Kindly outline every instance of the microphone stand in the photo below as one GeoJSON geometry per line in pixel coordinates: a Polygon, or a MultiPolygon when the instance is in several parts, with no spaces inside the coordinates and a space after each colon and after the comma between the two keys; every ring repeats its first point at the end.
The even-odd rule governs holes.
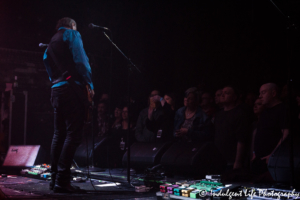
{"type": "Polygon", "coordinates": [[[131,59],[126,56],[120,49],[111,39],[106,33],[107,32],[102,31],[103,33],[106,37],[111,43],[123,56],[128,62],[129,63],[128,68],[127,86],[128,104],[128,124],[127,141],[128,146],[127,153],[127,181],[130,185],[130,128],[131,119],[130,116],[130,107],[129,109],[130,103],[130,77],[131,73],[133,70],[134,69],[140,73],[141,73],[140,69],[131,61],[131,59]]]}

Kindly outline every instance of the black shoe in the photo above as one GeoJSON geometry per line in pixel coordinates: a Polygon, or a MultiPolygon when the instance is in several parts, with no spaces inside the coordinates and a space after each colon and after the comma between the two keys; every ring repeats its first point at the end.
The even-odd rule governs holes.
{"type": "Polygon", "coordinates": [[[49,189],[52,190],[53,190],[54,186],[55,186],[56,174],[57,173],[53,172],[51,174],[51,179],[49,185],[49,189]]]}
{"type": "MultiPolygon", "coordinates": [[[[49,189],[52,190],[53,190],[53,189],[55,185],[55,180],[52,180],[52,178],[49,184],[49,189]]],[[[74,185],[70,185],[76,189],[80,189],[80,187],[74,185]]]]}
{"type": "Polygon", "coordinates": [[[63,187],[56,184],[55,185],[53,188],[53,192],[56,193],[86,193],[86,191],[81,189],[80,188],[76,186],[78,188],[76,188],[70,184],[66,186],[63,186],[63,187]]]}
{"type": "Polygon", "coordinates": [[[52,190],[53,190],[53,189],[55,185],[55,180],[51,179],[50,183],[49,184],[49,189],[52,190]]]}
{"type": "MultiPolygon", "coordinates": [[[[54,186],[55,186],[56,178],[56,173],[52,172],[51,176],[51,180],[49,184],[49,189],[52,190],[53,190],[54,186]]],[[[80,189],[80,187],[72,185],[70,185],[76,189],[80,189]]]]}

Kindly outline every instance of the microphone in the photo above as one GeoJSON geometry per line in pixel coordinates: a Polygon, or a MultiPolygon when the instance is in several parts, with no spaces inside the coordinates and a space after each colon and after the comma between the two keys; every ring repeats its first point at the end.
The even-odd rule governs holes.
{"type": "Polygon", "coordinates": [[[46,47],[49,45],[47,44],[39,43],[39,47],[41,48],[46,47]]]}
{"type": "Polygon", "coordinates": [[[91,23],[88,25],[90,29],[98,28],[96,29],[98,29],[110,31],[110,29],[106,27],[102,27],[97,25],[95,25],[92,23],[91,23]]]}

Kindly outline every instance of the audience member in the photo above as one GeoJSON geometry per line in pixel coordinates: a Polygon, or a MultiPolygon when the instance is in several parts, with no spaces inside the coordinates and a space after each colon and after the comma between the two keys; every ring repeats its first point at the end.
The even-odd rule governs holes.
{"type": "Polygon", "coordinates": [[[137,122],[136,127],[135,137],[138,142],[147,142],[164,141],[172,139],[172,125],[173,121],[171,111],[171,106],[162,98],[158,90],[153,90],[149,97],[149,107],[142,110],[139,115],[137,122]]]}
{"type": "Polygon", "coordinates": [[[222,89],[218,89],[215,93],[215,103],[220,109],[223,108],[223,107],[220,101],[220,98],[222,94],[222,89]]]}
{"type": "Polygon", "coordinates": [[[135,101],[137,100],[132,96],[129,98],[128,99],[128,95],[127,95],[122,98],[123,100],[124,105],[128,106],[129,104],[130,110],[130,121],[132,122],[136,122],[140,111],[143,107],[144,106],[141,106],[139,101],[135,101]]]}
{"type": "Polygon", "coordinates": [[[121,128],[122,124],[122,107],[121,105],[117,105],[115,108],[114,113],[114,121],[111,127],[113,129],[117,129],[121,128]]]}
{"type": "Polygon", "coordinates": [[[246,156],[249,148],[251,129],[251,122],[250,117],[244,110],[237,106],[237,102],[239,97],[239,93],[233,86],[227,86],[223,88],[221,97],[220,98],[220,102],[224,109],[218,112],[216,115],[214,123],[215,123],[215,144],[227,162],[227,170],[233,169],[237,169],[242,168],[245,162],[247,161],[246,156]]]}
{"type": "Polygon", "coordinates": [[[110,99],[109,98],[109,94],[107,93],[102,93],[100,100],[100,101],[104,101],[108,102],[110,99]]]}
{"type": "Polygon", "coordinates": [[[252,92],[248,92],[246,95],[245,100],[245,105],[246,103],[249,107],[253,108],[254,105],[256,100],[257,100],[257,96],[256,94],[252,92]]]}
{"type": "Polygon", "coordinates": [[[196,88],[189,88],[185,93],[187,100],[187,104],[183,107],[178,110],[175,115],[174,128],[174,136],[182,140],[189,141],[195,141],[204,142],[212,138],[211,128],[211,124],[209,119],[206,114],[202,110],[199,105],[199,93],[196,88]]]}
{"type": "Polygon", "coordinates": [[[288,104],[289,99],[288,92],[288,86],[286,83],[282,88],[281,92],[280,99],[283,103],[288,104]]]}
{"type": "MultiPolygon", "coordinates": [[[[128,114],[129,110],[127,106],[125,106],[122,110],[122,129],[124,130],[128,130],[129,126],[129,116],[128,114]]],[[[130,127],[132,130],[133,126],[133,122],[130,122],[130,127]]]]}
{"type": "Polygon", "coordinates": [[[204,92],[201,97],[201,101],[200,106],[204,112],[205,112],[207,116],[211,118],[215,117],[216,111],[217,111],[215,106],[214,105],[214,100],[212,95],[208,92],[204,92]]]}
{"type": "Polygon", "coordinates": [[[261,114],[257,126],[257,131],[255,135],[254,142],[254,149],[252,161],[252,169],[254,173],[258,174],[262,174],[268,171],[267,166],[270,157],[274,152],[275,150],[282,142],[287,137],[288,133],[288,129],[286,113],[286,108],[279,98],[279,90],[277,85],[273,83],[266,83],[261,86],[259,98],[261,99],[262,103],[266,108],[261,114]]]}
{"type": "MultiPolygon", "coordinates": [[[[175,114],[177,109],[176,105],[175,94],[171,93],[166,93],[164,96],[164,100],[165,100],[167,104],[169,104],[171,109],[169,114],[171,115],[169,116],[172,121],[174,120],[175,114]]],[[[173,123],[171,126],[173,127],[173,123]]]]}
{"type": "Polygon", "coordinates": [[[109,118],[107,114],[108,108],[106,101],[100,101],[97,108],[98,113],[97,117],[98,127],[98,136],[106,136],[108,134],[110,127],[109,122],[109,118]]]}
{"type": "Polygon", "coordinates": [[[117,128],[111,130],[111,134],[109,136],[109,142],[108,146],[110,165],[116,167],[122,167],[122,160],[123,156],[127,149],[131,144],[135,142],[134,134],[135,130],[135,128],[132,124],[134,123],[130,123],[130,132],[129,129],[129,110],[127,106],[126,106],[121,109],[121,127],[117,128]],[[128,135],[130,138],[129,142],[128,140],[128,135]]]}
{"type": "MultiPolygon", "coordinates": [[[[101,97],[97,108],[98,114],[97,120],[98,128],[98,136],[107,136],[109,131],[112,131],[110,135],[116,143],[118,150],[119,144],[122,151],[121,156],[128,145],[127,138],[129,125],[130,126],[130,144],[135,141],[142,142],[154,142],[171,140],[175,137],[177,140],[203,142],[210,140],[214,140],[215,144],[227,162],[227,169],[238,169],[246,167],[247,161],[251,160],[251,167],[254,173],[260,174],[267,171],[267,165],[269,158],[280,144],[286,138],[288,134],[286,114],[286,108],[279,98],[287,95],[280,96],[278,86],[273,83],[268,83],[261,86],[258,100],[253,92],[247,92],[243,103],[241,94],[235,87],[227,86],[216,91],[214,99],[210,93],[204,92],[200,95],[198,88],[189,88],[185,93],[184,102],[184,106],[176,111],[175,99],[175,95],[171,93],[167,93],[163,97],[158,90],[153,90],[148,99],[148,107],[142,110],[139,114],[137,121],[136,127],[131,123],[129,124],[128,106],[122,107],[116,106],[114,113],[114,122],[110,124],[107,112],[109,96],[105,92],[101,97]],[[214,118],[215,134],[213,139],[211,119],[214,118]],[[253,112],[257,119],[253,123],[253,112]],[[252,116],[249,110],[252,106],[253,109],[252,116]],[[252,144],[250,144],[251,140],[251,130],[252,132],[252,144]],[[222,109],[217,113],[218,108],[222,109]]],[[[134,99],[130,97],[130,113],[138,110],[134,99]]],[[[300,94],[297,94],[296,100],[299,108],[300,106],[300,94]]],[[[300,108],[296,117],[300,120],[300,108]]],[[[125,98],[125,102],[128,102],[128,98],[125,98]]],[[[121,158],[117,157],[117,163],[121,158]]]]}
{"type": "Polygon", "coordinates": [[[164,100],[170,105],[172,110],[173,110],[174,112],[176,103],[175,99],[175,95],[172,93],[166,93],[164,96],[164,100]]]}
{"type": "Polygon", "coordinates": [[[186,108],[187,105],[187,97],[184,97],[184,102],[183,103],[186,108]]]}
{"type": "Polygon", "coordinates": [[[246,94],[245,91],[241,90],[237,88],[235,88],[238,94],[238,99],[236,103],[236,107],[243,110],[245,113],[248,118],[249,116],[249,122],[253,122],[255,118],[253,111],[254,101],[256,100],[253,95],[255,95],[256,94],[251,94],[251,92],[246,94]]]}
{"type": "Polygon", "coordinates": [[[151,131],[155,133],[157,133],[156,136],[156,140],[159,141],[163,141],[172,140],[173,138],[172,136],[174,119],[175,113],[173,109],[172,111],[171,105],[166,102],[160,95],[155,95],[151,97],[150,98],[150,105],[148,111],[148,117],[146,120],[146,127],[151,131]]]}
{"type": "MultiPolygon", "coordinates": [[[[122,116],[121,128],[112,130],[112,134],[114,138],[115,139],[120,142],[124,142],[122,143],[126,146],[124,147],[128,147],[127,143],[129,124],[129,116],[128,114],[129,110],[127,106],[123,107],[121,116],[122,116]]],[[[135,126],[134,128],[132,121],[130,124],[130,134],[129,132],[130,138],[130,144],[132,144],[135,140],[134,136],[135,130],[135,126]]]]}
{"type": "Polygon", "coordinates": [[[252,156],[254,149],[254,140],[257,130],[257,124],[260,116],[262,112],[265,108],[266,107],[262,104],[262,100],[260,99],[256,99],[256,100],[253,107],[253,112],[256,118],[256,120],[254,120],[252,127],[252,141],[251,148],[249,156],[250,155],[251,162],[253,158],[253,156],[252,156]]]}
{"type": "Polygon", "coordinates": [[[257,118],[258,120],[260,115],[261,114],[265,107],[262,103],[262,100],[260,99],[256,99],[256,100],[253,107],[253,111],[255,115],[257,118]]]}

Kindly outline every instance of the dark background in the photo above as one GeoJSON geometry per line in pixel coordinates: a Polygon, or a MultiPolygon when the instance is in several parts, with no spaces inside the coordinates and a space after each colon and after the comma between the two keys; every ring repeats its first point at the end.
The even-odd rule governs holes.
{"type": "MultiPolygon", "coordinates": [[[[25,1],[16,0],[12,1],[1,1],[0,6],[0,47],[23,50],[43,52],[45,50],[38,47],[38,43],[48,43],[55,32],[56,23],[60,18],[68,16],[75,19],[83,39],[85,49],[90,59],[96,91],[98,95],[103,92],[109,92],[109,80],[112,80],[112,98],[118,98],[126,94],[127,74],[127,62],[117,50],[113,49],[113,64],[112,75],[110,71],[110,54],[111,46],[101,31],[88,29],[88,24],[92,23],[110,28],[115,42],[120,48],[144,73],[140,74],[134,72],[131,76],[132,84],[132,94],[138,98],[146,98],[150,90],[157,88],[165,92],[175,92],[181,94],[189,87],[205,83],[207,89],[213,91],[227,84],[235,84],[245,91],[253,91],[258,93],[259,86],[263,83],[271,81],[283,86],[288,78],[288,55],[293,55],[291,64],[293,71],[294,79],[298,79],[299,57],[299,31],[292,28],[289,34],[292,54],[287,49],[287,20],[269,0],[222,0],[194,1],[162,1],[140,0],[136,1],[122,0],[99,0],[95,1],[79,0],[49,1],[37,0],[25,1]]],[[[299,15],[300,1],[275,0],[274,2],[285,15],[290,14],[293,23],[299,24],[299,15]]],[[[49,79],[44,74],[46,82],[49,79]]]]}

